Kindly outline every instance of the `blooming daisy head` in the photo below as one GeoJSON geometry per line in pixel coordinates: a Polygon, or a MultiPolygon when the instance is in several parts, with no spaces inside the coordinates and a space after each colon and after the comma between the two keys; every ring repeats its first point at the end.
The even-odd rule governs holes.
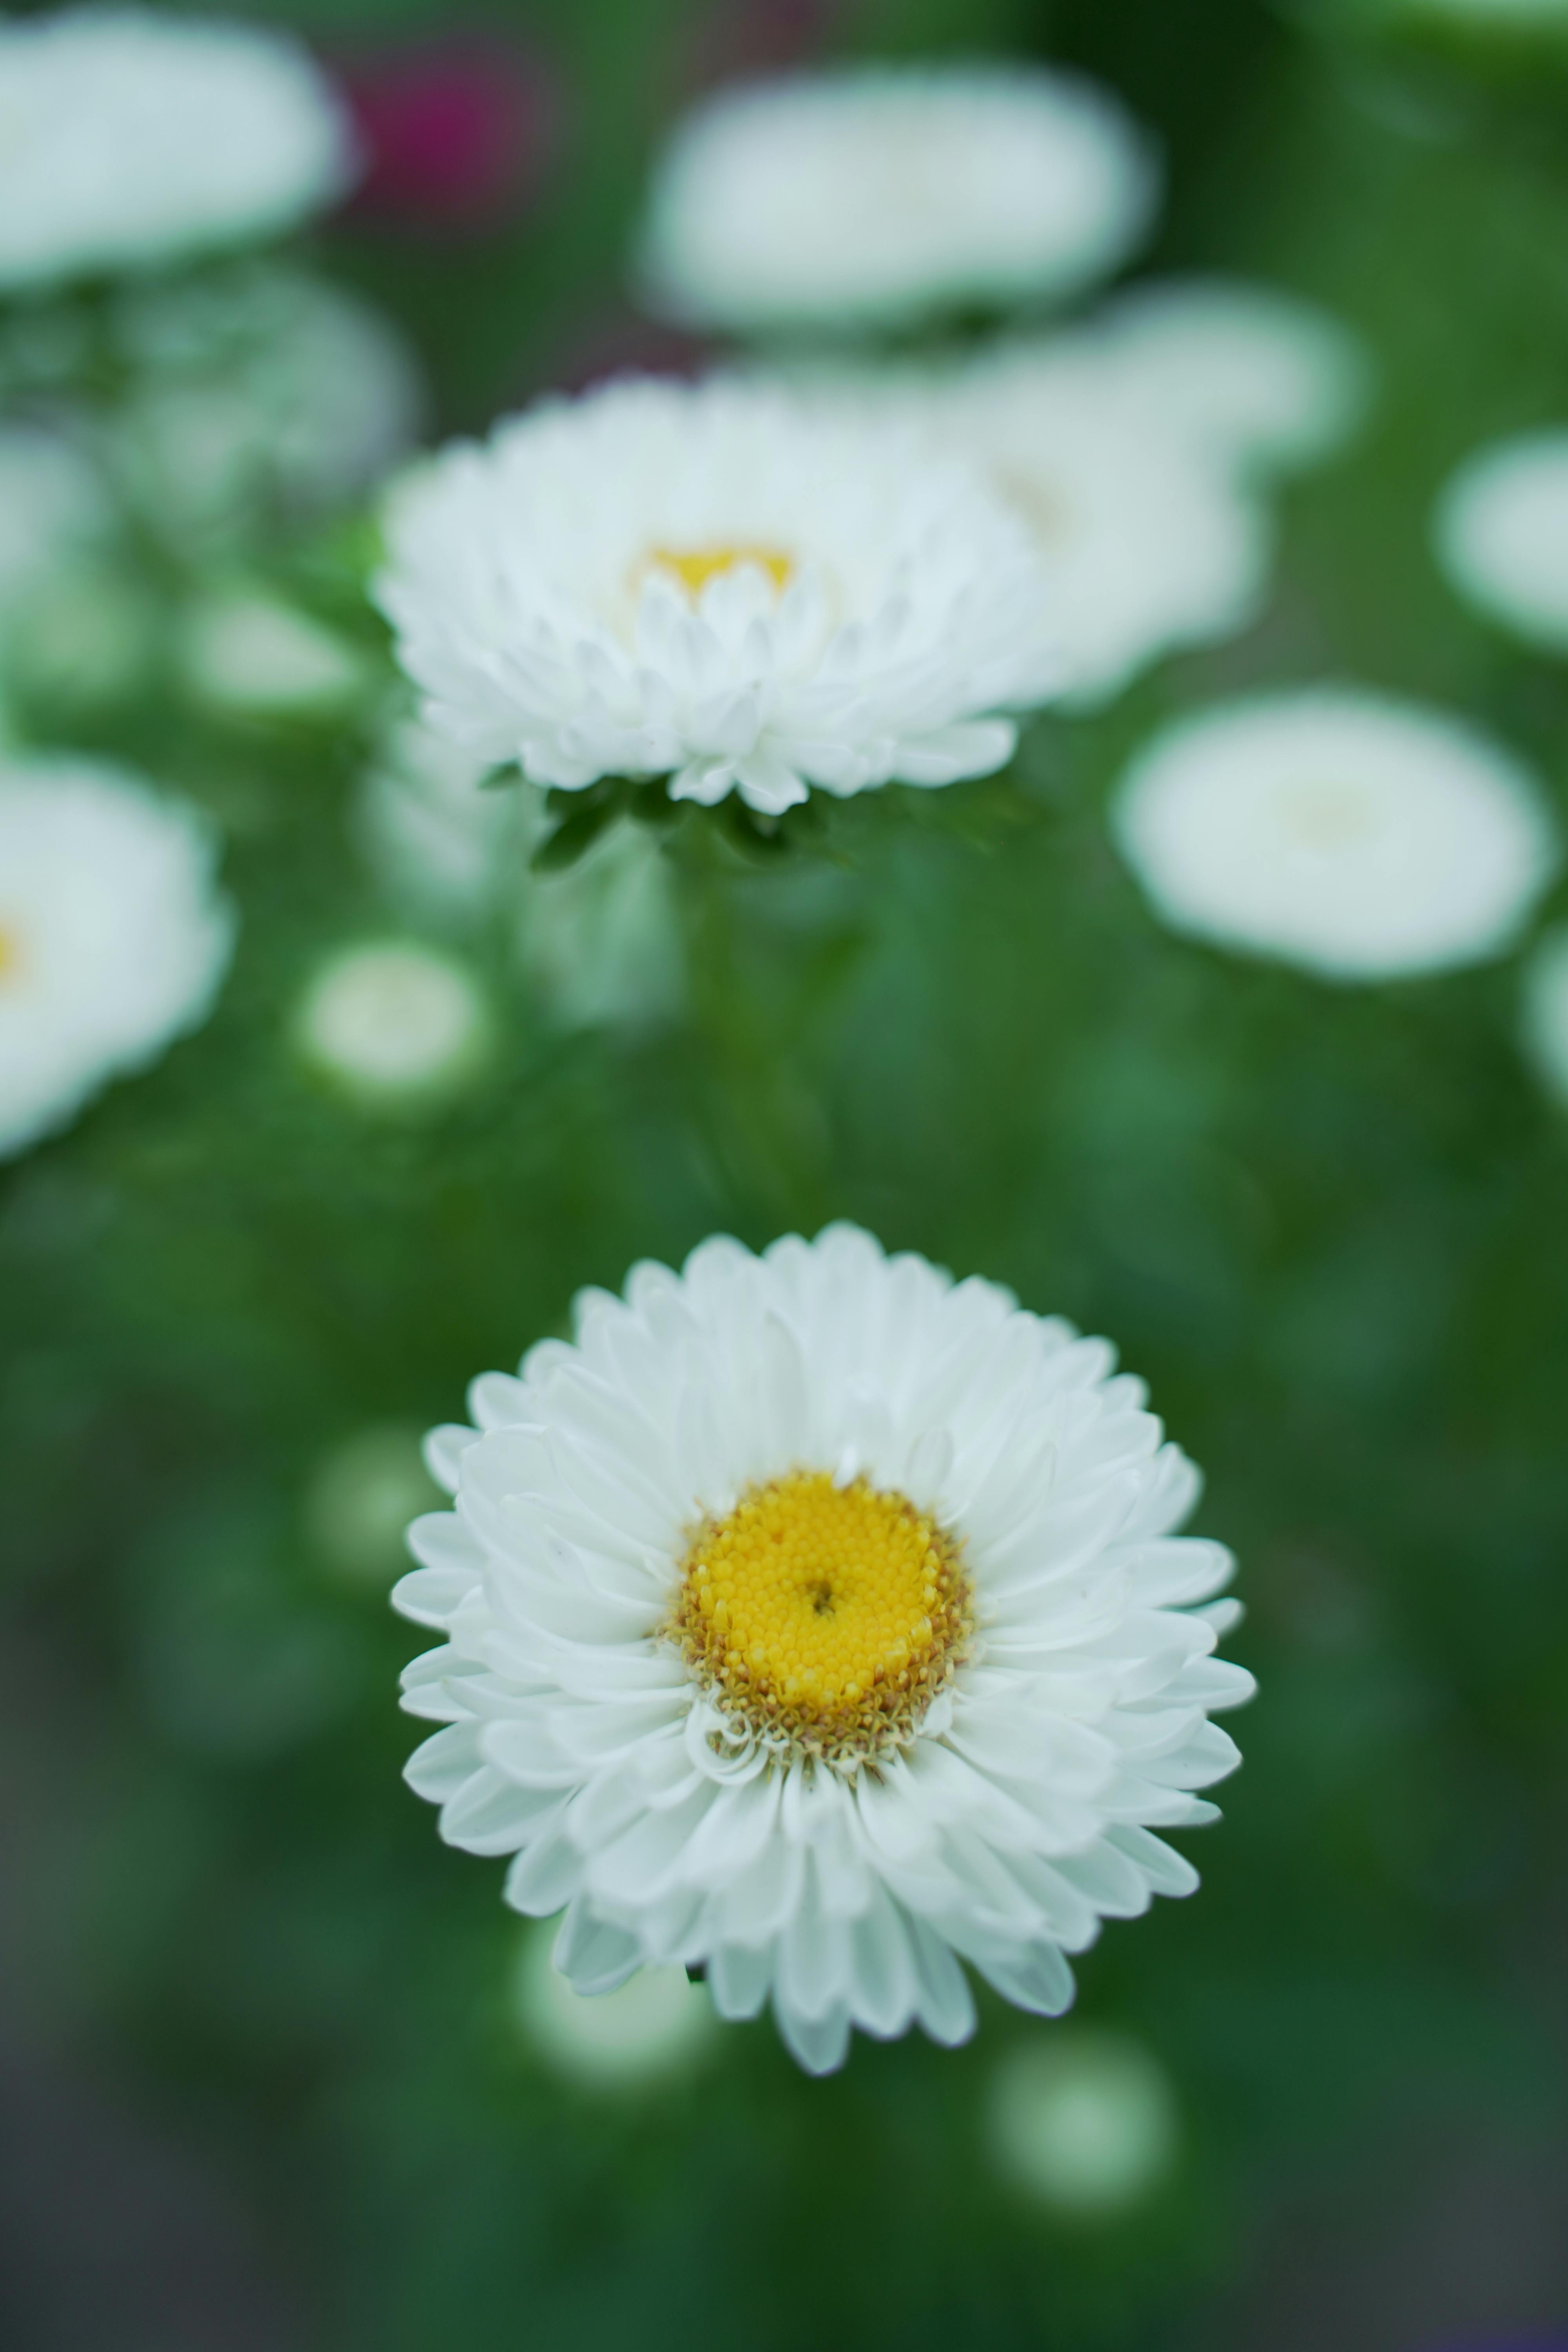
{"type": "Polygon", "coordinates": [[[1440,498],[1434,521],[1438,559],[1452,586],[1468,601],[1520,635],[1556,652],[1568,651],[1568,427],[1523,434],[1472,454],[1452,477],[1440,498]]]}
{"type": "Polygon", "coordinates": [[[1125,375],[1097,336],[1085,334],[1003,346],[937,385],[930,397],[933,418],[966,457],[980,465],[1027,529],[1038,562],[1041,594],[1035,613],[1042,649],[1058,653],[1066,698],[1081,705],[1103,701],[1140,668],[1171,649],[1232,635],[1255,618],[1267,582],[1271,541],[1264,509],[1237,472],[1125,375]]]}
{"type": "Polygon", "coordinates": [[[0,760],[0,1154],[15,1151],[65,1123],[110,1076],[142,1066],[205,1016],[230,958],[233,914],[214,887],[215,846],[195,811],[157,795],[137,777],[78,757],[0,760]]]}
{"type": "Polygon", "coordinates": [[[1089,1947],[1102,1921],[1194,1886],[1195,1874],[1153,1832],[1214,1817],[1197,1794],[1238,1760],[1209,1713],[1249,1696],[1250,1678],[1211,1654],[1236,1607],[1214,1600],[1232,1568],[1219,1545],[1176,1536],[1199,1485],[1104,1343],[1029,1313],[995,1284],[963,1281],[844,1224],[752,1255],[731,1240],[704,1242],[679,1273],[639,1265],[621,1297],[580,1295],[573,1345],[551,1339],[470,1391],[473,1424],[434,1433],[428,1454],[456,1508],[416,1521],[397,1606],[444,1638],[405,1675],[405,1705],[441,1724],[407,1768],[415,1790],[441,1805],[443,1835],[475,1853],[512,1855],[507,1899],[538,1916],[563,1910],[555,1963],[583,1993],[612,1989],[642,1966],[702,1968],[721,2016],[752,2017],[770,2001],[790,2050],[813,2072],[841,2063],[852,2025],[891,2038],[916,2022],[948,2044],[967,2037],[974,2017],[961,1958],[1022,2007],[1056,2015],[1073,1996],[1068,1954],[1089,1947]]]}
{"type": "Polygon", "coordinates": [[[1117,297],[1098,321],[1109,358],[1167,423],[1186,431],[1223,463],[1264,470],[1308,464],[1330,455],[1353,429],[1367,405],[1371,383],[1366,357],[1351,331],[1316,307],[1274,289],[1240,281],[1173,279],[1147,281],[1117,297]]]}
{"type": "Polygon", "coordinates": [[[1331,980],[1379,979],[1468,964],[1501,951],[1513,941],[1560,861],[1556,829],[1535,781],[1509,752],[1441,712],[1360,690],[1326,688],[1259,697],[1201,712],[1167,728],[1134,761],[1119,789],[1112,818],[1117,842],[1157,908],[1179,930],[1302,965],[1331,980]]]}
{"type": "Polygon", "coordinates": [[[955,68],[863,68],[764,81],[720,91],[679,126],[656,173],[641,246],[641,278],[657,306],[686,322],[749,331],[887,326],[963,303],[1018,304],[1073,292],[1119,264],[1144,233],[1155,207],[1160,179],[1149,143],[1113,98],[1091,83],[1041,68],[979,64],[955,68]]]}
{"type": "Polygon", "coordinates": [[[570,401],[551,400],[500,428],[485,446],[458,445],[405,478],[390,499],[379,596],[432,725],[490,762],[516,761],[536,783],[575,790],[606,775],[668,779],[672,796],[712,804],[735,791],[755,810],[777,814],[817,786],[842,796],[894,781],[933,786],[996,770],[1012,753],[1016,730],[998,712],[1043,697],[1051,677],[1039,643],[1040,569],[1027,529],[980,477],[907,419],[889,421],[777,385],[626,380],[570,401]]]}
{"type": "Polygon", "coordinates": [[[285,231],[341,191],[351,174],[351,148],[345,119],[320,73],[294,40],[272,29],[164,16],[135,7],[110,5],[0,20],[0,287],[18,287],[149,265],[285,231]]]}

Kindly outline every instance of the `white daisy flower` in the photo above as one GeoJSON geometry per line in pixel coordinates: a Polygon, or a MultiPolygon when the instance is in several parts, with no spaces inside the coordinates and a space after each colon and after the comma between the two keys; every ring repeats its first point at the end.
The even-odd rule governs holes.
{"type": "Polygon", "coordinates": [[[1357,689],[1327,688],[1258,697],[1197,713],[1163,730],[1135,760],[1119,787],[1111,818],[1116,840],[1159,912],[1178,930],[1300,964],[1330,980],[1379,979],[1473,963],[1511,945],[1560,862],[1556,828],[1535,780],[1509,752],[1442,712],[1357,689]]]}
{"type": "Polygon", "coordinates": [[[1348,330],[1318,308],[1278,290],[1240,281],[1171,279],[1142,283],[1116,298],[1095,322],[1110,359],[1159,411],[1165,425],[1184,428],[1222,462],[1264,470],[1309,465],[1328,456],[1348,437],[1364,412],[1370,394],[1370,371],[1363,348],[1348,330]]]}
{"type": "Polygon", "coordinates": [[[1436,507],[1434,530],[1437,557],[1451,584],[1463,598],[1523,637],[1558,653],[1568,649],[1568,428],[1558,427],[1516,436],[1475,452],[1450,479],[1436,507]]]}
{"type": "Polygon", "coordinates": [[[734,790],[755,810],[774,814],[805,799],[812,784],[841,796],[896,781],[931,787],[996,770],[1011,756],[1016,730],[995,713],[1042,698],[1050,678],[1038,637],[1044,585],[1027,530],[975,473],[935,446],[909,421],[877,419],[777,386],[720,380],[701,386],[632,379],[570,401],[551,400],[500,428],[485,446],[458,445],[407,476],[390,499],[385,526],[388,561],[376,589],[431,725],[489,762],[517,761],[534,782],[576,790],[606,774],[669,779],[673,796],[713,804],[734,790]]]}
{"type": "Polygon", "coordinates": [[[680,124],[656,171],[642,239],[638,272],[652,304],[686,322],[753,331],[795,327],[851,328],[895,323],[965,302],[1015,304],[1072,293],[1117,266],[1142,238],[1156,208],[1160,177],[1150,142],[1110,92],[1071,76],[1014,65],[876,67],[771,80],[721,90],[680,124]]]}
{"type": "Polygon", "coordinates": [[[1568,928],[1552,931],[1534,950],[1525,969],[1523,993],[1523,1036],[1526,1051],[1549,1091],[1568,1105],[1568,928]]]}
{"type": "Polygon", "coordinates": [[[1233,635],[1255,618],[1267,586],[1271,536],[1264,509],[1235,472],[1149,401],[1147,385],[1125,378],[1091,334],[1002,347],[935,387],[932,415],[965,455],[983,466],[1030,531],[1039,565],[1039,595],[1034,614],[1042,651],[1058,651],[1066,698],[1078,705],[1098,704],[1120,690],[1135,672],[1169,650],[1233,635]]]}
{"type": "Polygon", "coordinates": [[[230,958],[235,928],[232,911],[214,887],[215,844],[195,811],[161,796],[126,772],[79,757],[13,757],[0,761],[0,1155],[14,1152],[65,1124],[110,1076],[142,1067],[206,1016],[230,958]]]}
{"type": "Polygon", "coordinates": [[[639,1967],[702,1966],[721,2016],[751,2018],[770,2000],[789,2048],[816,2073],[843,2062],[852,2024],[887,2039],[918,2022],[945,2044],[966,2039],[974,2016],[961,1957],[1023,2008],[1057,2015],[1073,1997],[1068,1954],[1089,1948],[1103,1917],[1139,1915],[1155,1892],[1188,1893],[1196,1874],[1153,1831],[1214,1818],[1196,1795],[1238,1760],[1208,1713],[1250,1696],[1251,1677],[1211,1655],[1237,1606],[1212,1601],[1233,1565],[1218,1544],[1174,1538],[1199,1485],[1104,1343],[1026,1312],[997,1285],[963,1281],[843,1224],[753,1255],[727,1238],[703,1243],[679,1275],[646,1263],[632,1271],[624,1300],[593,1290],[578,1297],[575,1345],[550,1339],[469,1391],[475,1425],[435,1432],[427,1454],[458,1505],[409,1530],[419,1569],[395,1589],[395,1604],[447,1638],[405,1674],[405,1706],[443,1724],[409,1762],[412,1787],[442,1807],[442,1835],[474,1853],[511,1855],[507,1900],[536,1916],[565,1908],[554,1958],[581,1993],[609,1990],[639,1967]]]}
{"type": "Polygon", "coordinates": [[[350,177],[351,145],[346,118],[300,45],[274,29],[163,16],[132,6],[106,6],[0,20],[0,287],[16,287],[148,265],[287,230],[339,193],[350,177]]]}
{"type": "Polygon", "coordinates": [[[89,459],[72,441],[43,425],[15,423],[0,425],[0,614],[9,614],[99,544],[108,534],[110,518],[107,498],[89,459]]]}

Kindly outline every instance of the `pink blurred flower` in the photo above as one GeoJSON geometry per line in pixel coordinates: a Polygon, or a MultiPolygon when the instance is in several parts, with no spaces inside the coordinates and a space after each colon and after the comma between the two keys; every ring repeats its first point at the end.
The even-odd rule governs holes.
{"type": "Polygon", "coordinates": [[[489,226],[521,208],[533,194],[554,147],[558,106],[556,85],[535,56],[501,37],[475,32],[394,46],[341,62],[338,78],[356,124],[366,163],[355,209],[426,226],[462,228],[489,226]]]}

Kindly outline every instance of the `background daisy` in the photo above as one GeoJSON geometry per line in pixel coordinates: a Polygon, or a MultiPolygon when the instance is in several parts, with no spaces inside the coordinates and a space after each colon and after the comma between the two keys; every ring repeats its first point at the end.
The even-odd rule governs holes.
{"type": "Polygon", "coordinates": [[[61,759],[22,759],[0,756],[0,1153],[14,1152],[68,1122],[110,1077],[141,1068],[206,1016],[233,950],[234,914],[214,887],[215,847],[209,832],[192,809],[157,795],[138,778],[101,763],[61,759]]]}
{"type": "Polygon", "coordinates": [[[1446,715],[1350,689],[1330,688],[1223,707],[1178,721],[1136,757],[1118,789],[1112,824],[1117,842],[1161,914],[1179,929],[1300,964],[1329,979],[1363,980],[1435,971],[1499,954],[1514,942],[1561,861],[1558,832],[1538,783],[1515,758],[1446,715]]]}
{"type": "Polygon", "coordinates": [[[1457,470],[1442,492],[1433,521],[1437,557],[1451,584],[1467,602],[1516,634],[1556,652],[1568,646],[1568,431],[1548,429],[1479,449],[1457,470]]]}
{"type": "Polygon", "coordinates": [[[651,300],[680,320],[752,332],[795,327],[872,328],[970,302],[1012,305],[1072,293],[1121,262],[1149,226],[1160,184],[1152,144],[1110,94],[1074,77],[1010,65],[865,70],[778,80],[719,92],[679,126],[655,173],[641,244],[639,277],[651,300]]]}
{"type": "Polygon", "coordinates": [[[347,124],[324,79],[289,35],[258,27],[177,17],[131,7],[102,7],[0,22],[0,287],[26,287],[100,272],[148,267],[184,255],[254,240],[287,229],[341,193],[353,174],[347,124]]]}

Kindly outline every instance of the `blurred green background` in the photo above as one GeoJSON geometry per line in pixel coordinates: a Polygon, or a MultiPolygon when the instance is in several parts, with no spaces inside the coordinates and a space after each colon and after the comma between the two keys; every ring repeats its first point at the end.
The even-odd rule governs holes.
{"type": "MultiPolygon", "coordinates": [[[[437,430],[471,429],[539,389],[680,349],[629,306],[622,260],[660,129],[709,81],[815,56],[988,49],[1070,61],[1110,81],[1166,144],[1171,198],[1139,273],[1222,268],[1313,296],[1364,337],[1381,394],[1358,445],[1287,493],[1276,586],[1259,625],[1220,650],[1166,662],[1095,719],[1035,721],[1012,781],[837,809],[821,855],[752,869],[718,850],[678,870],[701,952],[684,1015],[645,1031],[563,1029],[520,980],[503,923],[468,941],[500,1031],[485,1080],[426,1116],[376,1117],[307,1075],[289,1042],[300,989],[339,943],[398,928],[356,852],[348,814],[365,747],[350,730],[142,708],[56,735],[113,744],[223,813],[243,936],[211,1024],[0,1176],[6,1656],[0,2065],[9,2112],[0,2335],[19,2352],[727,2346],[1386,2347],[1558,2342],[1568,2325],[1568,1128],[1519,1057],[1513,969],[1342,991],[1180,942],[1157,928],[1106,843],[1102,799],[1124,756],[1169,711],[1250,685],[1340,676],[1469,711],[1568,793],[1568,675],[1463,614],[1427,552],[1429,504],[1454,462],[1484,437],[1568,413],[1568,45],[1407,38],[1388,11],[972,0],[549,0],[459,22],[519,42],[549,87],[539,169],[514,218],[475,229],[345,214],[311,239],[315,261],[403,322],[433,383],[437,430]],[[405,1432],[459,1414],[466,1380],[563,1325],[573,1291],[727,1228],[753,1244],[838,1213],[1110,1335],[1209,1482],[1198,1525],[1237,1547],[1249,1620],[1227,1648],[1260,1677],[1221,1827],[1186,1838],[1204,1891],[1107,1934],[1080,1967],[1080,2019],[1137,2035],[1175,2086],[1180,2150],[1148,2196],[1098,2219],[1055,2214],[998,2177],[984,2121],[997,2064],[1047,2030],[987,2001],[970,2049],[858,2044],[841,2077],[802,2079],[766,2025],[729,2030],[668,2084],[592,2090],[556,2078],[521,2032],[500,1865],[447,1852],[398,1773],[416,1736],[393,1693],[418,1638],[385,1608],[405,1432]],[[384,1525],[342,1507],[344,1445],[393,1478],[384,1525]]],[[[459,26],[454,14],[337,1],[293,17],[332,61],[459,26]]],[[[331,535],[275,564],[369,637],[342,541],[331,535]]]]}

